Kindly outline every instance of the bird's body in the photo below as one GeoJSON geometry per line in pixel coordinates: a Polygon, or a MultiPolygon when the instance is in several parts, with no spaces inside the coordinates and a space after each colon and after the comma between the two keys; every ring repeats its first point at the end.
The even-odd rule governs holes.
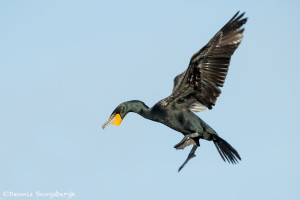
{"type": "Polygon", "coordinates": [[[128,112],[134,112],[146,118],[163,124],[183,134],[184,136],[183,140],[173,147],[177,149],[183,149],[189,145],[194,145],[187,159],[179,169],[180,171],[189,160],[195,156],[195,152],[198,146],[200,146],[199,140],[204,139],[209,141],[213,141],[217,149],[224,161],[235,163],[241,159],[237,151],[228,143],[224,140],[207,124],[194,113],[210,109],[214,106],[217,99],[221,92],[220,87],[222,87],[226,77],[231,56],[237,48],[242,40],[244,29],[240,29],[242,25],[246,23],[247,18],[242,19],[243,14],[236,13],[234,16],[205,46],[192,56],[187,70],[175,77],[173,91],[171,95],[157,103],[151,108],[141,101],[135,100],[122,103],[114,110],[109,120],[103,125],[103,129],[109,124],[119,125],[128,112]]]}
{"type": "Polygon", "coordinates": [[[209,140],[211,140],[213,135],[217,133],[211,128],[201,119],[195,114],[189,110],[184,111],[180,108],[173,105],[163,106],[162,102],[160,101],[151,108],[150,111],[151,112],[153,116],[157,116],[155,121],[162,123],[167,126],[177,131],[182,133],[183,135],[187,135],[193,133],[200,133],[199,138],[209,140]]]}

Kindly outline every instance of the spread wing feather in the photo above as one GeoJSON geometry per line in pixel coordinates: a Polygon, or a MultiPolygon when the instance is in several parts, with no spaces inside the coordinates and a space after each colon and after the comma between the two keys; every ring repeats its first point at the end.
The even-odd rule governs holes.
{"type": "Polygon", "coordinates": [[[242,25],[246,23],[247,18],[242,18],[244,13],[239,15],[238,11],[221,30],[201,49],[192,56],[188,69],[175,77],[172,95],[165,99],[167,104],[172,103],[185,109],[188,109],[194,112],[204,111],[207,108],[212,109],[216,102],[217,98],[221,93],[220,87],[223,86],[227,73],[230,62],[230,59],[232,55],[238,47],[242,40],[244,29],[241,29],[242,25]]]}

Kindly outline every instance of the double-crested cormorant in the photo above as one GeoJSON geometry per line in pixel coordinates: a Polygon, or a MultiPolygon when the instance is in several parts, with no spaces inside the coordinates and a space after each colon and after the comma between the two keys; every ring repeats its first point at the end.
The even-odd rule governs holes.
{"type": "Polygon", "coordinates": [[[204,139],[209,141],[213,141],[219,153],[223,160],[233,164],[237,163],[241,158],[237,151],[228,143],[223,139],[208,125],[194,113],[206,110],[206,108],[211,109],[215,105],[217,98],[221,93],[220,87],[223,86],[227,73],[231,57],[241,42],[243,37],[243,30],[242,25],[246,23],[247,18],[241,18],[245,15],[237,12],[222,29],[215,34],[215,35],[205,46],[192,56],[187,70],[175,77],[173,90],[170,96],[160,101],[150,108],[141,101],[135,100],[122,103],[113,111],[108,121],[102,125],[103,129],[109,124],[119,125],[128,112],[134,112],[142,116],[147,119],[162,123],[171,128],[182,133],[185,137],[173,148],[182,149],[189,145],[194,145],[186,160],[180,167],[179,172],[191,158],[195,157],[195,152],[198,146],[200,146],[199,140],[204,139]]]}

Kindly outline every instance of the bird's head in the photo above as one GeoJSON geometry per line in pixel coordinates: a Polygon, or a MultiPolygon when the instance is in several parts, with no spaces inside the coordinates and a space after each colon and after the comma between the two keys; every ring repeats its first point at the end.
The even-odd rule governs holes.
{"type": "Polygon", "coordinates": [[[102,126],[103,129],[110,124],[115,124],[113,125],[119,126],[121,122],[124,118],[128,112],[128,110],[126,104],[127,103],[123,103],[121,104],[117,107],[115,109],[112,113],[110,117],[107,122],[105,122],[102,126]]]}

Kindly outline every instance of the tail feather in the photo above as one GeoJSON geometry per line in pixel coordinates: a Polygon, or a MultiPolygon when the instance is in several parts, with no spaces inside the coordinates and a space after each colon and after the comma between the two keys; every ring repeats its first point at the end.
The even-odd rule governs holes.
{"type": "Polygon", "coordinates": [[[241,160],[241,158],[237,151],[228,143],[225,140],[218,136],[216,136],[214,140],[213,140],[216,147],[220,155],[225,162],[226,162],[227,159],[227,162],[234,164],[238,163],[238,160],[241,160]]]}

